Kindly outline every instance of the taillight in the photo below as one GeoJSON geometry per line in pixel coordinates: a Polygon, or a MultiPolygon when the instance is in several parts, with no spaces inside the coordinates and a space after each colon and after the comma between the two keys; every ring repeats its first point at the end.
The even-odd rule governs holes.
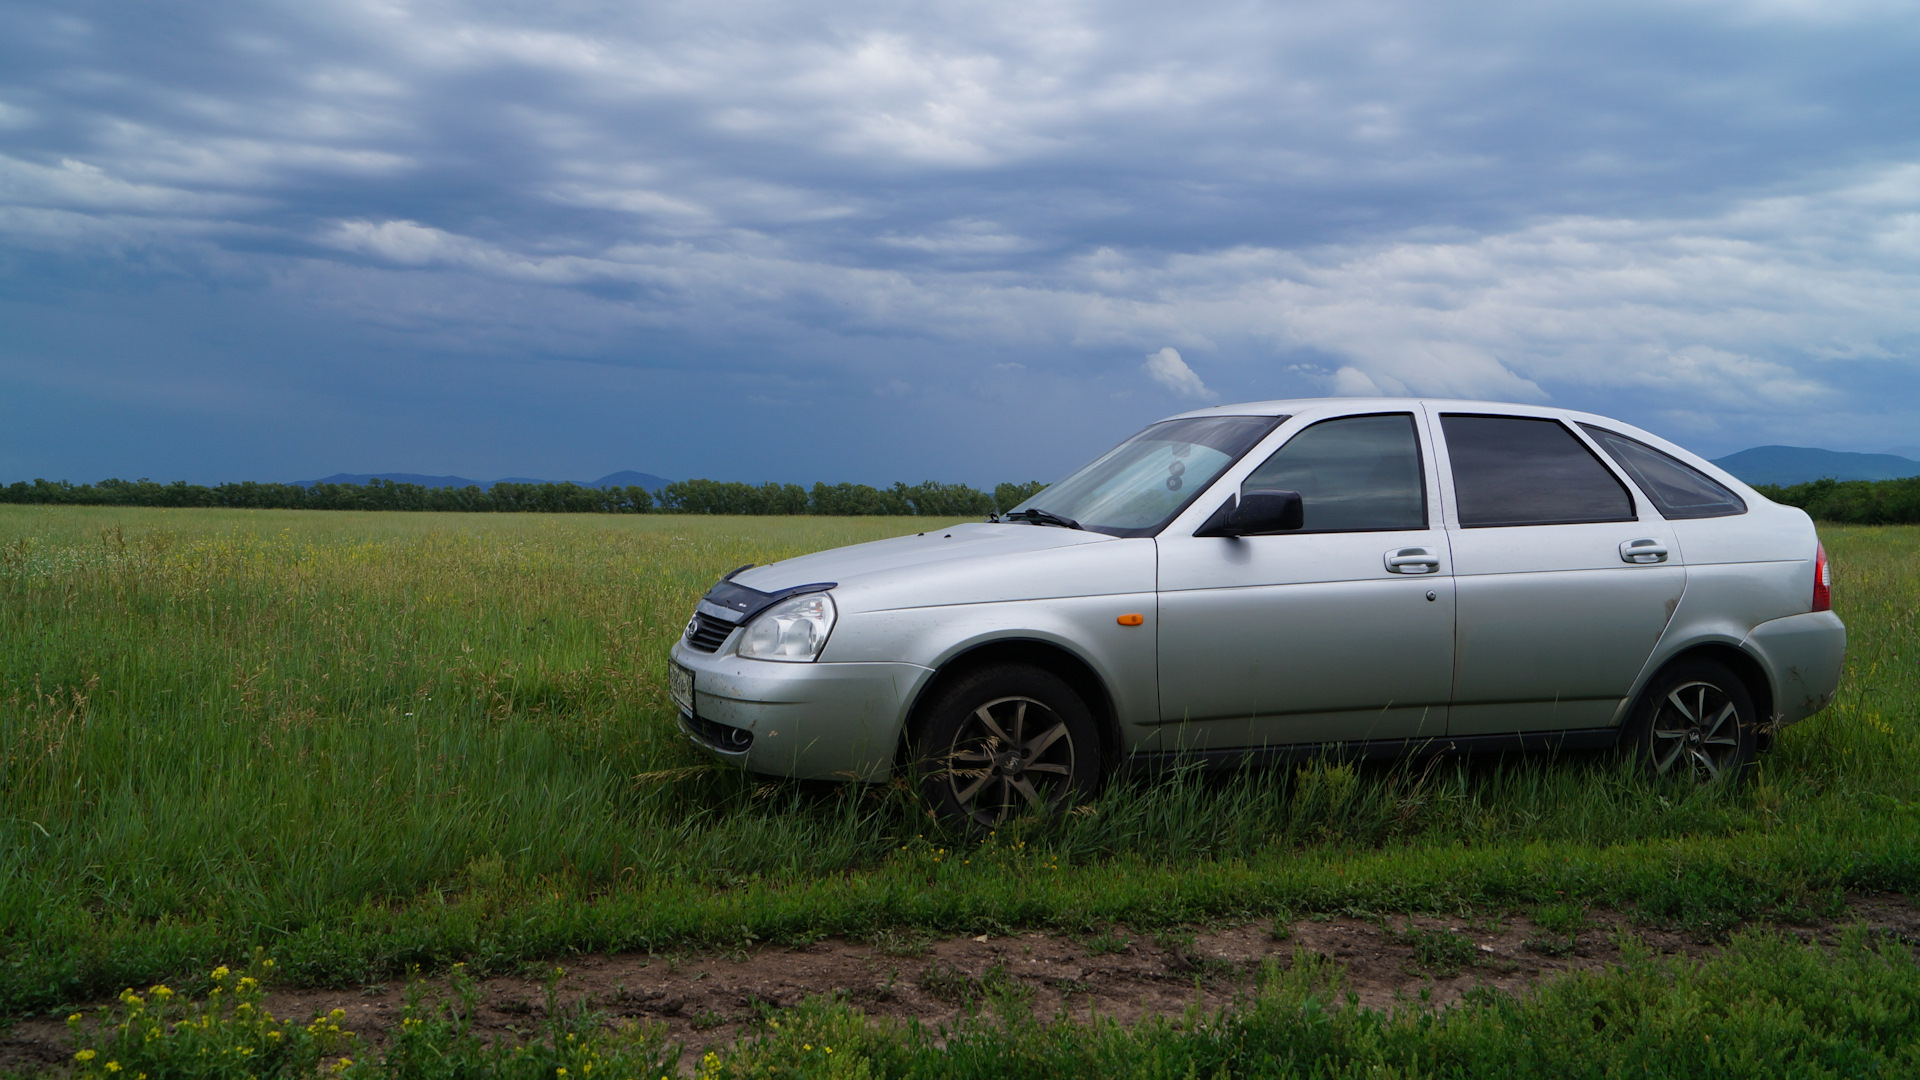
{"type": "Polygon", "coordinates": [[[1831,610],[1831,569],[1823,543],[1817,546],[1812,605],[1812,610],[1816,612],[1831,610]]]}

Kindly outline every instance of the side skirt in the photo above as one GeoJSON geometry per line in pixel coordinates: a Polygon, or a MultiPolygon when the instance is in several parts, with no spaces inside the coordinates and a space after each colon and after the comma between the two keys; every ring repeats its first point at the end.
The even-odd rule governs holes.
{"type": "Polygon", "coordinates": [[[1622,732],[1616,727],[1539,732],[1364,741],[1349,743],[1315,743],[1202,750],[1145,752],[1132,754],[1122,763],[1121,770],[1130,774],[1154,773],[1177,767],[1197,765],[1208,771],[1250,767],[1269,767],[1323,756],[1337,760],[1466,755],[1487,753],[1597,750],[1615,746],[1622,732]]]}

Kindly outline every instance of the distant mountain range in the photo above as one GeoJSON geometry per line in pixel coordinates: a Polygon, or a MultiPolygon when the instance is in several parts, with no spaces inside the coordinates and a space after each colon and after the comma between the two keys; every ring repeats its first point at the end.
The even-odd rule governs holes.
{"type": "MultiPolygon", "coordinates": [[[[512,477],[488,481],[473,480],[457,476],[441,476],[401,473],[380,473],[376,474],[336,474],[318,480],[293,482],[296,486],[307,487],[322,483],[364,485],[375,479],[398,483],[408,483],[430,488],[474,486],[486,490],[499,483],[537,484],[551,482],[539,479],[512,477]]],[[[600,489],[635,486],[655,491],[669,483],[667,479],[641,472],[627,470],[610,474],[592,482],[570,481],[582,487],[600,489]]]]}
{"type": "Polygon", "coordinates": [[[1834,451],[1816,448],[1771,445],[1747,449],[1718,459],[1712,459],[1714,463],[1748,484],[1792,485],[1829,477],[1838,480],[1886,480],[1920,475],[1920,461],[1909,455],[1920,455],[1920,447],[1901,447],[1879,454],[1834,451]]]}
{"type": "MultiPolygon", "coordinates": [[[[1778,445],[1758,446],[1716,459],[1714,463],[1747,483],[1790,485],[1829,477],[1839,480],[1878,480],[1920,476],[1920,446],[1895,447],[1884,453],[1872,454],[1778,445]]],[[[374,479],[413,484],[431,488],[475,486],[488,491],[496,483],[541,483],[549,481],[518,476],[488,481],[474,480],[463,477],[399,473],[342,474],[311,481],[296,481],[297,486],[311,486],[318,483],[349,483],[363,485],[374,479]]],[[[656,492],[671,481],[652,474],[625,469],[591,481],[571,481],[581,486],[599,489],[634,486],[656,492]]]]}

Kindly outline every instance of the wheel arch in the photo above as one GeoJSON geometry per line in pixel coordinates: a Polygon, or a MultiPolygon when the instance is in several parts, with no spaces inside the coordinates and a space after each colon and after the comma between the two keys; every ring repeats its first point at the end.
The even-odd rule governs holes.
{"type": "Polygon", "coordinates": [[[1774,688],[1766,668],[1759,659],[1732,642],[1708,641],[1689,646],[1667,658],[1652,672],[1635,696],[1632,715],[1637,715],[1647,692],[1661,673],[1677,664],[1694,660],[1708,660],[1716,662],[1732,671],[1742,682],[1750,695],[1759,724],[1758,737],[1761,751],[1769,750],[1773,736],[1773,719],[1776,715],[1774,688]]]}
{"type": "Polygon", "coordinates": [[[1093,716],[1101,741],[1102,774],[1116,766],[1121,746],[1117,709],[1106,682],[1089,662],[1071,650],[1055,642],[1037,638],[1013,637],[975,643],[938,664],[935,675],[924,683],[907,710],[896,755],[896,766],[908,762],[910,744],[929,706],[949,684],[968,673],[995,664],[1018,663],[1038,667],[1062,679],[1079,695],[1093,716]]]}

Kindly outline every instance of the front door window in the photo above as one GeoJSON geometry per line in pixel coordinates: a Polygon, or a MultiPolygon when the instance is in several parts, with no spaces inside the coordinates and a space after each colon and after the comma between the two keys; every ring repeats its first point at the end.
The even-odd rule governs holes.
{"type": "Polygon", "coordinates": [[[1422,529],[1427,525],[1425,488],[1416,432],[1411,414],[1347,417],[1315,424],[1290,440],[1243,482],[1242,490],[1276,489],[1297,491],[1302,495],[1304,518],[1302,532],[1341,532],[1422,529]]]}

